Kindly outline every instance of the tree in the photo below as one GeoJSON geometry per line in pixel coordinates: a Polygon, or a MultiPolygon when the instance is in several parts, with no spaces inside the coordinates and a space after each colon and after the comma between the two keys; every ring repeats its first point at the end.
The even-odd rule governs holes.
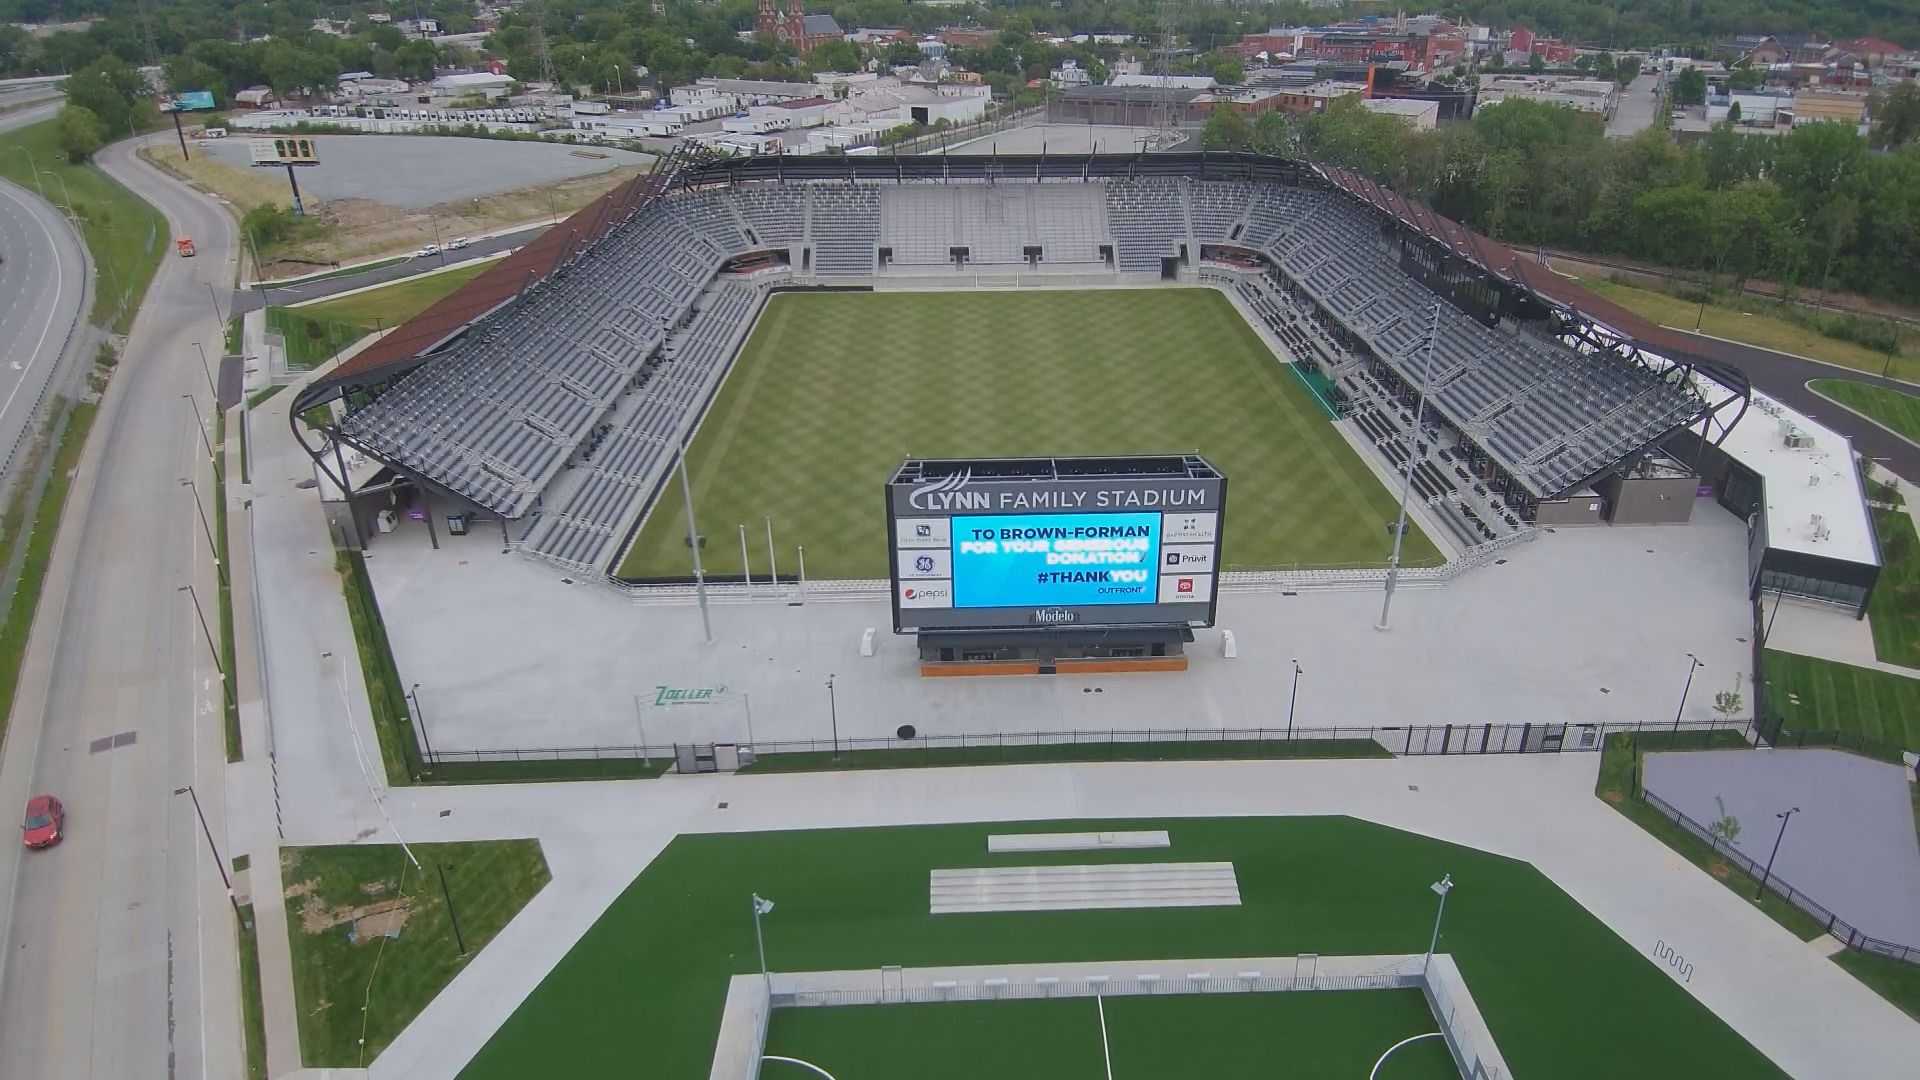
{"type": "Polygon", "coordinates": [[[1729,89],[1733,91],[1749,91],[1759,88],[1765,81],[1764,74],[1752,68],[1750,64],[1743,64],[1729,73],[1727,84],[1729,89]]]}
{"type": "Polygon", "coordinates": [[[151,109],[149,101],[151,89],[144,76],[124,61],[108,55],[73,73],[63,85],[69,102],[90,111],[106,131],[118,132],[146,121],[151,109]]]}
{"type": "Polygon", "coordinates": [[[1236,85],[1244,81],[1244,66],[1238,59],[1215,52],[1205,59],[1209,72],[1217,82],[1223,85],[1236,85]]]}
{"type": "Polygon", "coordinates": [[[1527,62],[1528,71],[1532,73],[1538,73],[1544,71],[1546,67],[1543,57],[1538,53],[1530,53],[1527,62]]]}
{"type": "Polygon", "coordinates": [[[1873,120],[1871,143],[1875,148],[1886,149],[1898,148],[1920,136],[1920,85],[1910,81],[1901,81],[1888,91],[1877,91],[1869,97],[1869,113],[1873,120]]]}
{"type": "Polygon", "coordinates": [[[105,126],[97,115],[85,106],[67,105],[60,112],[58,118],[58,133],[61,150],[69,162],[78,164],[89,160],[105,143],[105,126]]]}
{"type": "Polygon", "coordinates": [[[1729,106],[1726,116],[1726,123],[1730,125],[1736,125],[1740,123],[1742,114],[1740,101],[1733,101],[1729,106]]]}
{"type": "MultiPolygon", "coordinates": [[[[1737,689],[1717,692],[1714,699],[1714,709],[1721,714],[1722,718],[1729,720],[1742,710],[1744,704],[1741,692],[1737,689]]],[[[1722,811],[1724,817],[1724,807],[1722,811]]]]}
{"type": "Polygon", "coordinates": [[[1720,816],[1708,826],[1708,831],[1714,841],[1732,846],[1736,842],[1741,830],[1739,820],[1727,812],[1722,798],[1716,794],[1716,803],[1720,816]]]}
{"type": "Polygon", "coordinates": [[[1684,105],[1702,104],[1705,100],[1707,85],[1704,74],[1696,68],[1690,66],[1675,78],[1673,85],[1673,99],[1676,103],[1684,105]]]}
{"type": "Polygon", "coordinates": [[[1253,145],[1253,129],[1242,112],[1227,104],[1216,104],[1209,114],[1201,132],[1201,143],[1204,150],[1247,150],[1253,145]]]}
{"type": "Polygon", "coordinates": [[[407,40],[391,52],[395,74],[403,78],[419,80],[431,79],[438,56],[435,45],[431,41],[417,38],[407,40]]]}
{"type": "Polygon", "coordinates": [[[856,72],[861,69],[862,63],[858,52],[853,45],[843,40],[832,40],[816,45],[806,57],[808,67],[815,72],[856,72]]]}
{"type": "Polygon", "coordinates": [[[888,64],[896,66],[905,65],[918,65],[925,57],[917,45],[909,42],[895,42],[889,46],[885,59],[888,64]]]}

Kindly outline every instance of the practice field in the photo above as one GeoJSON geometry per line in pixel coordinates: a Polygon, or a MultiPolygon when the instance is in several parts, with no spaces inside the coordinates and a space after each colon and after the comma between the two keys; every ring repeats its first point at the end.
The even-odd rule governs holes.
{"type": "MultiPolygon", "coordinates": [[[[1285,1077],[1289,1080],[1363,1080],[1380,1055],[1400,1040],[1439,1029],[1419,990],[1261,993],[1207,996],[1109,997],[1104,1000],[1108,1045],[1116,1080],[1164,1077],[1285,1077]]],[[[1054,1080],[1105,1076],[1098,1005],[1093,997],[1009,1002],[796,1008],[775,1011],[764,1052],[802,1059],[827,1069],[838,1080],[978,1080],[1054,1080]]],[[[1399,1049],[1379,1072],[1379,1080],[1457,1080],[1460,1074],[1444,1042],[1433,1038],[1399,1049]]],[[[795,1067],[765,1066],[765,1080],[808,1076],[795,1067]]]]}
{"type": "MultiPolygon", "coordinates": [[[[1513,1076],[1567,1080],[1760,1080],[1784,1075],[1636,948],[1618,937],[1528,864],[1356,820],[1338,817],[1015,823],[680,836],[617,898],[464,1068],[462,1080],[629,1078],[679,1080],[709,1075],[729,979],[757,970],[752,894],[775,901],[763,924],[768,967],[782,972],[1193,957],[1404,954],[1425,951],[1434,922],[1433,880],[1453,876],[1439,951],[1452,954],[1513,1076]],[[933,868],[1161,861],[1232,861],[1242,906],[930,915],[929,871],[933,868]],[[989,833],[1166,829],[1172,849],[987,855],[989,833]]],[[[1263,1070],[1120,1069],[1122,1055],[1150,1062],[1167,1050],[1116,1042],[1116,1076],[1293,1076],[1293,1060],[1347,1061],[1358,1047],[1398,1029],[1388,991],[1323,990],[1262,996],[1312,999],[1271,1004],[1275,1010],[1356,1008],[1339,1023],[1279,1017],[1271,1022],[1315,1033],[1316,1047],[1296,1047],[1263,1070]]],[[[784,1045],[801,1046],[811,1026],[861,1022],[824,1017],[777,1017],[784,1045]]],[[[1145,1013],[1128,1013],[1127,1028],[1145,1024],[1145,1013]]],[[[1154,1006],[1110,999],[1124,1011],[1154,1006]]],[[[1167,1012],[1167,1031],[1186,1019],[1167,1012]]],[[[1368,1061],[1342,1076],[1364,1077],[1368,1061]]],[[[1099,1077],[1078,1069],[1053,1076],[1099,1077]]],[[[897,1006],[841,1006],[826,1012],[897,1006]]],[[[890,1077],[932,1075],[894,1069],[890,1077]]]]}
{"type": "MultiPolygon", "coordinates": [[[[737,527],[747,526],[755,578],[768,575],[764,519],[771,515],[780,573],[793,574],[795,546],[805,547],[807,573],[818,580],[887,576],[883,483],[904,457],[1083,455],[1202,451],[1229,477],[1223,560],[1228,569],[1380,566],[1389,556],[1396,500],[1346,443],[1299,379],[1275,357],[1224,296],[1210,288],[1133,290],[779,295],[772,299],[697,434],[689,459],[697,523],[708,539],[702,561],[709,576],[736,577],[742,572],[737,527]]],[[[691,572],[680,493],[670,484],[618,570],[626,578],[686,578],[691,572]]],[[[1437,565],[1433,542],[1411,527],[1402,556],[1407,565],[1437,565]]]]}

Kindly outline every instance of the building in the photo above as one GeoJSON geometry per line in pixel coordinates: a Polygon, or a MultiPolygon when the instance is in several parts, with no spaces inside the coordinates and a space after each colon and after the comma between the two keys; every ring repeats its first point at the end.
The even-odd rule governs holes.
{"type": "Polygon", "coordinates": [[[1523,99],[1567,106],[1577,111],[1594,113],[1610,118],[1617,107],[1620,89],[1613,81],[1546,75],[1534,76],[1497,75],[1482,77],[1479,96],[1479,107],[1510,99],[1523,99]]]}
{"type": "Polygon", "coordinates": [[[1089,85],[1092,81],[1091,74],[1072,59],[1065,59],[1059,68],[1054,69],[1051,74],[1051,84],[1057,88],[1068,88],[1089,85]]]}
{"type": "Polygon", "coordinates": [[[800,0],[789,0],[785,15],[776,12],[775,0],[760,0],[756,25],[757,32],[779,42],[791,45],[804,57],[815,47],[828,41],[844,40],[845,34],[832,15],[805,15],[800,0]]]}
{"type": "Polygon", "coordinates": [[[1770,128],[1793,115],[1794,95],[1785,91],[1755,90],[1710,95],[1707,101],[1707,120],[1711,123],[1718,123],[1728,119],[1735,104],[1739,107],[1738,123],[1749,127],[1770,128]]]}
{"type": "Polygon", "coordinates": [[[1856,127],[1866,122],[1867,98],[1865,94],[1803,90],[1794,94],[1791,103],[1792,117],[1794,126],[1816,122],[1837,122],[1856,127]]]}
{"type": "Polygon", "coordinates": [[[271,109],[278,105],[271,87],[256,85],[240,90],[232,96],[236,104],[258,109],[271,109]]]}
{"type": "Polygon", "coordinates": [[[1504,58],[1510,63],[1527,64],[1531,56],[1538,56],[1545,65],[1554,66],[1571,63],[1577,55],[1576,47],[1559,39],[1537,35],[1530,28],[1518,27],[1510,32],[1508,46],[1504,58]]]}
{"type": "Polygon", "coordinates": [[[438,76],[429,84],[429,91],[434,97],[448,99],[478,96],[489,99],[497,99],[505,96],[515,81],[510,75],[488,71],[450,73],[438,76]]]}
{"type": "Polygon", "coordinates": [[[812,83],[703,77],[694,83],[675,87],[670,91],[670,99],[674,105],[695,105],[711,102],[723,103],[727,112],[743,111],[751,106],[812,97],[818,94],[818,87],[812,83]]]}
{"type": "Polygon", "coordinates": [[[1362,106],[1371,112],[1395,116],[1416,131],[1432,131],[1437,125],[1440,107],[1439,101],[1399,98],[1371,98],[1362,101],[1362,106]]]}
{"type": "Polygon", "coordinates": [[[1828,58],[1829,62],[1857,63],[1869,70],[1877,70],[1900,58],[1910,55],[1909,50],[1898,44],[1876,37],[1869,36],[1835,43],[1828,58]]]}
{"type": "Polygon", "coordinates": [[[1118,87],[1148,87],[1203,91],[1212,89],[1219,84],[1210,75],[1165,75],[1152,73],[1114,75],[1107,85],[1118,87]]]}

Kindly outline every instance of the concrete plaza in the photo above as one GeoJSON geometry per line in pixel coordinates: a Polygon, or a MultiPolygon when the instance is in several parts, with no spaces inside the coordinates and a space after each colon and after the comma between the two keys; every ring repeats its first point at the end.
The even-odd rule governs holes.
{"type": "Polygon", "coordinates": [[[1223,594],[1219,626],[1235,634],[1239,659],[1224,658],[1220,629],[1198,632],[1187,673],[1146,675],[930,679],[920,677],[912,640],[893,636],[885,602],[812,602],[796,608],[767,590],[761,601],[713,604],[714,642],[705,644],[694,604],[636,603],[623,594],[502,550],[497,532],[442,538],[436,551],[417,522],[375,539],[368,562],[402,678],[415,683],[436,751],[635,745],[644,726],[647,743],[749,741],[748,711],[756,740],[829,739],[834,707],[841,737],[880,737],[911,723],[923,734],[1285,727],[1293,657],[1303,667],[1295,722],[1305,728],[1543,722],[1626,723],[1671,719],[1680,703],[1691,651],[1707,665],[1693,680],[1687,719],[1711,720],[1714,692],[1750,682],[1743,526],[1707,501],[1687,527],[1560,529],[1436,589],[1402,590],[1395,599],[1391,632],[1375,631],[1381,600],[1378,590],[1223,594]],[[727,686],[735,699],[724,707],[655,709],[648,705],[661,687],[727,686]],[[875,630],[876,655],[862,658],[859,645],[867,628],[875,630]]]}

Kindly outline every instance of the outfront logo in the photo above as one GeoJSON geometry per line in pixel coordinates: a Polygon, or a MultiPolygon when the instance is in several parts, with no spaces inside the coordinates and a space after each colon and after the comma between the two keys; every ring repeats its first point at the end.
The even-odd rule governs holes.
{"type": "Polygon", "coordinates": [[[967,468],[938,480],[912,488],[907,501],[912,508],[922,510],[984,510],[992,508],[989,492],[964,490],[971,482],[971,469],[967,468]]]}

